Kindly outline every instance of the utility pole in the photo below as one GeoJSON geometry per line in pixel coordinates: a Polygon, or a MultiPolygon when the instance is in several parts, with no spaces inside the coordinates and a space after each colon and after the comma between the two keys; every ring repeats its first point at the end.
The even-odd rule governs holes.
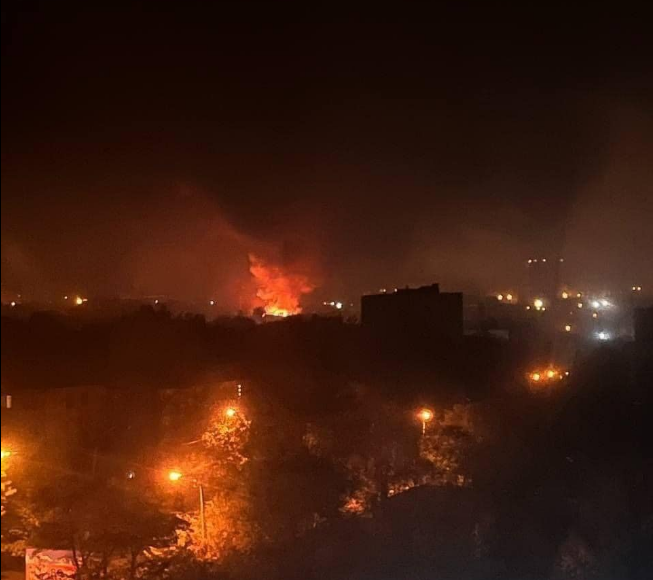
{"type": "Polygon", "coordinates": [[[199,490],[200,508],[200,522],[202,533],[202,538],[205,544],[207,540],[207,527],[205,511],[205,498],[204,487],[200,482],[198,485],[199,490]]]}

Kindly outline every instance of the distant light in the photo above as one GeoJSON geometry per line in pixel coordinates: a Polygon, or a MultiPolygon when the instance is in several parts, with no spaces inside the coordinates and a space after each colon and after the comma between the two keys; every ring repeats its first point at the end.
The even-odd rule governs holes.
{"type": "Polygon", "coordinates": [[[213,306],[215,305],[215,301],[214,300],[210,300],[209,304],[211,305],[209,306],[213,306]]]}
{"type": "Polygon", "coordinates": [[[565,371],[564,375],[567,376],[571,375],[570,374],[570,373],[569,371],[565,371]]]}
{"type": "Polygon", "coordinates": [[[544,305],[544,301],[540,298],[536,298],[533,303],[534,307],[538,310],[540,310],[542,309],[544,305]]]}
{"type": "Polygon", "coordinates": [[[9,458],[10,456],[11,458],[12,453],[10,450],[2,449],[1,452],[1,459],[4,460],[9,458]]]}
{"type": "Polygon", "coordinates": [[[154,302],[155,305],[158,305],[159,304],[159,300],[157,298],[154,302]]]}
{"type": "Polygon", "coordinates": [[[67,296],[68,295],[64,296],[64,300],[68,300],[70,298],[67,296]]]}
{"type": "Polygon", "coordinates": [[[130,480],[134,480],[136,477],[136,472],[134,471],[128,471],[126,475],[127,479],[130,480]]]}
{"type": "Polygon", "coordinates": [[[532,264],[533,262],[532,258],[531,260],[530,258],[528,261],[528,264],[532,264]]]}
{"type": "Polygon", "coordinates": [[[556,372],[553,370],[548,370],[547,373],[547,378],[551,379],[555,377],[556,376],[556,372]]]}
{"type": "Polygon", "coordinates": [[[567,332],[571,332],[572,330],[572,326],[568,324],[568,325],[565,326],[565,331],[567,332]]]}
{"type": "Polygon", "coordinates": [[[343,303],[341,302],[335,302],[337,303],[335,305],[336,309],[341,310],[343,307],[343,303]]]}
{"type": "Polygon", "coordinates": [[[541,379],[541,375],[539,372],[535,372],[531,374],[531,379],[535,382],[539,382],[541,379]]]}
{"type": "Polygon", "coordinates": [[[231,407],[230,407],[225,410],[225,416],[230,419],[235,417],[237,415],[237,411],[235,408],[231,407]]]}
{"type": "Polygon", "coordinates": [[[545,311],[548,309],[546,307],[542,307],[541,310],[541,311],[545,311]]]}
{"type": "Polygon", "coordinates": [[[506,298],[508,301],[512,301],[513,299],[513,295],[509,293],[510,294],[507,294],[506,298]]]}
{"type": "Polygon", "coordinates": [[[545,259],[544,257],[542,260],[543,263],[546,263],[547,261],[546,257],[545,259]]]}
{"type": "Polygon", "coordinates": [[[601,301],[601,305],[606,308],[611,306],[611,303],[606,299],[602,299],[601,301]]]}
{"type": "Polygon", "coordinates": [[[498,301],[503,301],[504,297],[502,294],[497,295],[497,297],[498,301]]]}
{"type": "Polygon", "coordinates": [[[561,296],[562,296],[563,299],[568,299],[569,297],[569,293],[565,291],[563,291],[561,296]]]}
{"type": "Polygon", "coordinates": [[[17,303],[14,301],[13,301],[10,303],[11,307],[16,307],[17,303]]]}
{"type": "Polygon", "coordinates": [[[560,258],[559,261],[561,263],[565,262],[564,261],[564,258],[560,258]]]}
{"type": "Polygon", "coordinates": [[[80,306],[84,304],[84,300],[82,297],[78,296],[75,299],[75,304],[78,306],[80,306]]]}
{"type": "Polygon", "coordinates": [[[537,263],[538,261],[539,260],[535,259],[534,258],[533,263],[537,263]]]}
{"type": "Polygon", "coordinates": [[[611,338],[609,333],[604,331],[600,331],[597,336],[599,340],[604,341],[610,340],[610,338],[611,338]]]}
{"type": "Polygon", "coordinates": [[[527,307],[526,305],[526,310],[530,310],[531,308],[531,307],[529,304],[527,307]]]}
{"type": "Polygon", "coordinates": [[[181,472],[174,470],[173,470],[168,473],[168,479],[172,482],[178,482],[183,478],[183,474],[181,472]]]}
{"type": "Polygon", "coordinates": [[[578,308],[581,309],[583,308],[583,303],[581,302],[580,301],[577,305],[578,308]]]}
{"type": "Polygon", "coordinates": [[[592,317],[595,319],[597,319],[599,315],[598,314],[597,312],[593,312],[592,317]]]}
{"type": "Polygon", "coordinates": [[[594,302],[593,300],[591,304],[593,308],[598,308],[602,305],[601,304],[599,301],[595,300],[594,302]]]}
{"type": "Polygon", "coordinates": [[[582,297],[582,293],[578,292],[580,293],[577,293],[576,297],[579,298],[580,298],[582,297]]]}

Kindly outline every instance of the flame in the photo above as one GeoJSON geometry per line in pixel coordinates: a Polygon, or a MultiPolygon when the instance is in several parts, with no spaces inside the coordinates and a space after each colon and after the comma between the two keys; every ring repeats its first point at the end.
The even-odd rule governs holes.
{"type": "Polygon", "coordinates": [[[313,291],[315,287],[304,274],[284,272],[280,267],[267,264],[254,254],[249,254],[250,272],[254,279],[257,289],[256,297],[260,300],[267,316],[286,317],[302,313],[300,302],[302,296],[313,291]]]}

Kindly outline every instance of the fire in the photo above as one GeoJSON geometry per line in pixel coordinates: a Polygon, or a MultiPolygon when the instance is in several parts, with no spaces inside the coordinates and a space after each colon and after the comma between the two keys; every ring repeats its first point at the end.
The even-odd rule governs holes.
{"type": "Polygon", "coordinates": [[[254,254],[249,254],[250,272],[254,278],[257,289],[256,295],[262,304],[266,314],[277,317],[287,317],[301,313],[300,301],[302,296],[313,291],[315,287],[304,274],[284,272],[280,267],[267,264],[254,254]]]}

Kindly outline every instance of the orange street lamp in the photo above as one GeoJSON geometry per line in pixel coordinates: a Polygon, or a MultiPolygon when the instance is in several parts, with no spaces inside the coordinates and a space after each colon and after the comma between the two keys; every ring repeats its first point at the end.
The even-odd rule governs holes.
{"type": "Polygon", "coordinates": [[[419,412],[418,417],[422,423],[422,432],[423,436],[426,434],[427,424],[432,421],[434,417],[434,413],[430,409],[424,408],[419,412]]]}
{"type": "Polygon", "coordinates": [[[531,375],[531,379],[535,382],[539,382],[541,379],[541,374],[538,372],[533,372],[531,375]]]}
{"type": "MultiPolygon", "coordinates": [[[[206,543],[207,535],[207,528],[205,512],[205,493],[203,484],[202,484],[195,480],[197,486],[199,491],[200,519],[202,534],[202,538],[206,543]]],[[[172,483],[177,483],[183,479],[183,473],[177,470],[171,470],[168,474],[168,478],[172,483]]]]}
{"type": "Polygon", "coordinates": [[[237,409],[233,407],[230,407],[225,410],[225,415],[228,419],[232,419],[236,417],[238,413],[237,409]]]}
{"type": "Polygon", "coordinates": [[[179,471],[175,470],[171,470],[168,474],[168,478],[171,482],[175,483],[180,481],[183,477],[183,474],[179,471]]]}

